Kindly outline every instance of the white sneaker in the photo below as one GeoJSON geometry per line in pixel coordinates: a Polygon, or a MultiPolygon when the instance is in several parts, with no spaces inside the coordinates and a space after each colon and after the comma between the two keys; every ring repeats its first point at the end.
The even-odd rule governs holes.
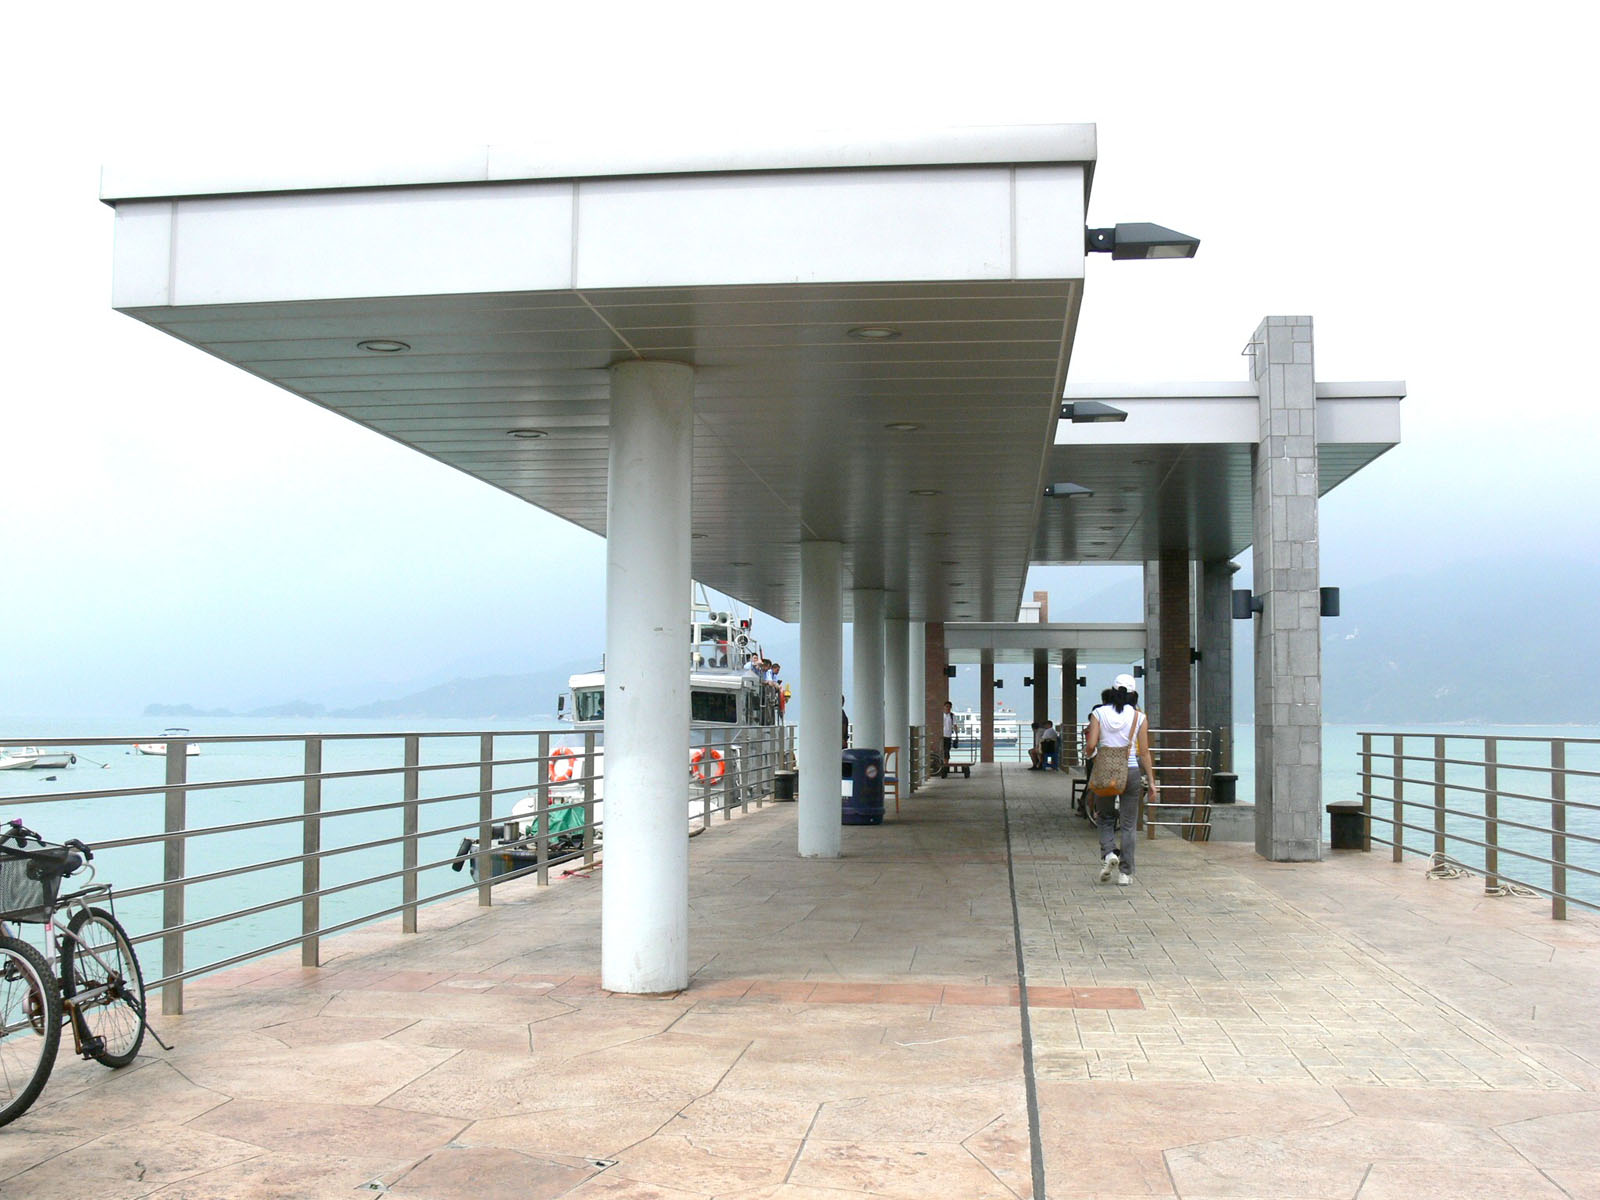
{"type": "Polygon", "coordinates": [[[1126,873],[1119,873],[1117,883],[1120,886],[1128,886],[1131,882],[1131,876],[1126,873]]]}
{"type": "Polygon", "coordinates": [[[1120,858],[1114,851],[1105,856],[1099,876],[1099,882],[1106,882],[1120,864],[1120,858]]]}

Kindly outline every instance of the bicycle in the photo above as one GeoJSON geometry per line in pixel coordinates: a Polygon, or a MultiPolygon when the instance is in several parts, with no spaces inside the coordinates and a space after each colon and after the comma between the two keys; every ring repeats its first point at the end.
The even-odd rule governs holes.
{"type": "Polygon", "coordinates": [[[63,1025],[71,1027],[77,1054],[112,1068],[123,1068],[136,1058],[147,1030],[144,983],[131,941],[115,916],[111,884],[93,884],[93,866],[83,888],[60,896],[61,881],[74,875],[93,859],[93,849],[76,839],[53,845],[14,819],[0,837],[0,1126],[20,1117],[35,1102],[53,1069],[63,1025]],[[41,925],[44,952],[19,936],[12,923],[41,925]]]}

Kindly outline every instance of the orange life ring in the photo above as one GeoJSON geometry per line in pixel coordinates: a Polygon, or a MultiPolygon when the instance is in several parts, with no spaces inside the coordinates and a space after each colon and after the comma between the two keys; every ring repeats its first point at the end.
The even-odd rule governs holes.
{"type": "Polygon", "coordinates": [[[569,748],[561,747],[553,752],[548,765],[548,778],[551,783],[563,783],[573,778],[576,768],[576,753],[569,748]]]}
{"type": "Polygon", "coordinates": [[[713,784],[721,780],[726,772],[723,756],[719,751],[713,748],[695,748],[690,756],[691,775],[698,781],[705,784],[713,784]]]}

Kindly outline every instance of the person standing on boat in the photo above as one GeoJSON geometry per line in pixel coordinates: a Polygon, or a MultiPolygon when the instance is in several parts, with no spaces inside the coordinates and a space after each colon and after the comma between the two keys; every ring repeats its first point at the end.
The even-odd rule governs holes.
{"type": "Polygon", "coordinates": [[[1103,748],[1106,753],[1126,753],[1128,757],[1127,782],[1119,797],[1098,797],[1096,814],[1102,858],[1099,882],[1107,882],[1115,871],[1120,887],[1132,883],[1140,799],[1144,782],[1148,780],[1152,804],[1158,801],[1159,793],[1149,747],[1147,717],[1137,708],[1138,696],[1133,678],[1125,673],[1115,678],[1108,701],[1091,712],[1086,740],[1086,757],[1091,757],[1103,748]]]}

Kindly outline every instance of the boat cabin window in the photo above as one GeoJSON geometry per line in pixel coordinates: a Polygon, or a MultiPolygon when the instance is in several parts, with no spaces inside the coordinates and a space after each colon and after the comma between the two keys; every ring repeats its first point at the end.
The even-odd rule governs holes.
{"type": "Polygon", "coordinates": [[[579,722],[600,721],[604,719],[604,688],[586,688],[584,689],[575,689],[573,693],[574,705],[574,719],[579,722]]]}
{"type": "Polygon", "coordinates": [[[698,722],[734,724],[738,722],[738,706],[736,693],[728,692],[695,690],[691,692],[691,720],[698,722]]]}

